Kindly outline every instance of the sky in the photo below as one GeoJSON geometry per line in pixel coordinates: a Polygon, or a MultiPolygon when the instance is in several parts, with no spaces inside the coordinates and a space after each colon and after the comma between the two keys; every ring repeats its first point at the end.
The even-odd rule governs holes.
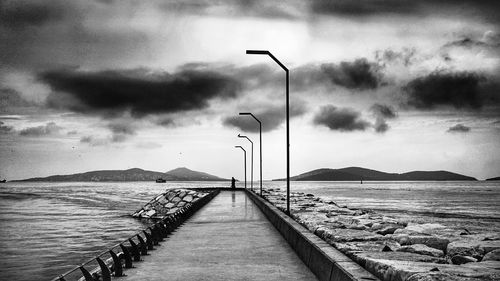
{"type": "Polygon", "coordinates": [[[247,135],[254,142],[254,179],[258,178],[259,124],[249,116],[239,116],[238,112],[251,112],[262,121],[263,179],[281,178],[286,175],[285,100],[285,73],[269,56],[244,54],[247,49],[268,50],[290,70],[290,166],[292,175],[319,168],[337,168],[358,166],[389,172],[405,172],[415,170],[446,170],[482,179],[500,176],[500,5],[497,0],[419,0],[309,0],[266,1],[262,0],[140,1],[131,0],[0,0],[0,178],[13,179],[75,173],[94,170],[139,168],[157,171],[185,167],[227,178],[243,178],[243,152],[234,146],[246,147],[250,167],[251,142],[236,135],[247,135]]]}

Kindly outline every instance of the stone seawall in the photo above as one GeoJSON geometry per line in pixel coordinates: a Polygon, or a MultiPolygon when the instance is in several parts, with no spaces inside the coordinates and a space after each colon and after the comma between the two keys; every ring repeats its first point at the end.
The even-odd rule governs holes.
{"type": "Polygon", "coordinates": [[[210,193],[208,189],[204,191],[200,190],[186,189],[167,189],[164,193],[160,194],[143,206],[143,207],[132,214],[133,217],[141,218],[156,219],[160,219],[168,215],[175,214],[179,209],[187,206],[194,203],[210,193]]]}
{"type": "MultiPolygon", "coordinates": [[[[352,209],[342,206],[338,206],[334,201],[326,201],[311,194],[297,193],[292,192],[290,197],[292,218],[325,241],[345,254],[376,276],[383,280],[392,281],[398,281],[465,280],[469,281],[482,280],[500,280],[500,233],[471,233],[466,230],[458,231],[439,224],[432,223],[422,224],[408,223],[389,216],[385,216],[374,212],[352,209]]],[[[279,189],[269,189],[263,191],[263,197],[280,209],[285,210],[286,204],[284,192],[279,189]]]]}

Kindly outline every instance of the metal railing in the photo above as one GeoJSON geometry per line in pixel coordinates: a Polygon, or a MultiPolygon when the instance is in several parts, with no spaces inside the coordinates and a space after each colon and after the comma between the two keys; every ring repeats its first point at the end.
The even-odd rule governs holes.
{"type": "Polygon", "coordinates": [[[148,251],[154,250],[154,246],[156,246],[187,219],[212,199],[219,193],[219,189],[204,189],[204,191],[209,191],[209,194],[192,203],[187,204],[174,213],[166,216],[159,220],[142,231],[116,244],[92,258],[51,280],[52,281],[84,280],[87,281],[110,281],[112,276],[119,277],[124,275],[124,269],[131,268],[133,263],[141,260],[141,256],[148,255],[148,251]],[[88,268],[92,268],[89,272],[88,268]]]}

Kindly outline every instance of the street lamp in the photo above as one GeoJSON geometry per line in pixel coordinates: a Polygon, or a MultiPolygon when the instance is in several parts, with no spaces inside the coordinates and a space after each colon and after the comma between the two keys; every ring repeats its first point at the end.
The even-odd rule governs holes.
{"type": "Polygon", "coordinates": [[[241,148],[243,150],[244,154],[244,170],[245,186],[245,190],[247,187],[247,179],[246,174],[247,176],[246,167],[246,150],[241,146],[235,146],[235,148],[241,148]]]}
{"type": "Polygon", "coordinates": [[[249,142],[250,140],[251,146],[251,189],[253,192],[253,165],[254,167],[253,162],[253,142],[246,136],[239,134],[238,133],[238,137],[241,138],[246,138],[249,142]]]}
{"type": "Polygon", "coordinates": [[[266,50],[246,50],[246,54],[264,55],[268,55],[272,59],[285,71],[286,77],[286,131],[287,153],[287,196],[286,194],[287,200],[287,214],[290,215],[290,153],[289,130],[289,70],[272,54],[266,50]]]}
{"type": "MultiPolygon", "coordinates": [[[[248,115],[254,118],[259,124],[259,129],[260,135],[259,133],[260,143],[260,196],[262,196],[262,124],[260,120],[255,117],[252,113],[246,112],[242,112],[244,113],[239,113],[239,115],[248,115]]],[[[253,151],[252,154],[253,156],[253,151]]],[[[252,166],[253,168],[253,163],[252,166]]],[[[252,177],[253,179],[253,176],[252,177]]]]}

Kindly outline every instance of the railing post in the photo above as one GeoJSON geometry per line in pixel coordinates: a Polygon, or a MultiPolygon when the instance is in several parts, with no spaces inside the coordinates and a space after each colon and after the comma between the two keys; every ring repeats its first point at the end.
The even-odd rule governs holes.
{"type": "Polygon", "coordinates": [[[140,252],[138,247],[137,244],[136,245],[130,237],[128,240],[131,246],[131,250],[132,254],[134,257],[134,261],[140,261],[140,252]]]}
{"type": "Polygon", "coordinates": [[[92,275],[82,266],[79,267],[79,268],[81,271],[85,279],[85,281],[96,281],[92,275]]]}
{"type": "Polygon", "coordinates": [[[147,248],[149,250],[154,250],[154,248],[153,244],[154,244],[152,239],[152,235],[150,234],[145,230],[143,230],[143,232],[146,238],[147,248]]]}
{"type": "Polygon", "coordinates": [[[125,261],[125,268],[132,268],[132,258],[129,251],[128,250],[123,244],[120,244],[120,247],[123,253],[123,254],[125,261]]]}
{"type": "Polygon", "coordinates": [[[113,260],[113,266],[114,276],[117,277],[123,276],[123,270],[122,266],[121,261],[115,253],[111,250],[109,250],[109,252],[113,260]]]}
{"type": "Polygon", "coordinates": [[[147,250],[147,245],[145,241],[143,239],[138,233],[137,236],[137,237],[141,246],[141,255],[148,255],[147,250]]]}
{"type": "Polygon", "coordinates": [[[111,273],[108,267],[104,262],[103,260],[98,257],[96,257],[96,259],[100,267],[101,271],[102,281],[111,281],[111,273]]]}

